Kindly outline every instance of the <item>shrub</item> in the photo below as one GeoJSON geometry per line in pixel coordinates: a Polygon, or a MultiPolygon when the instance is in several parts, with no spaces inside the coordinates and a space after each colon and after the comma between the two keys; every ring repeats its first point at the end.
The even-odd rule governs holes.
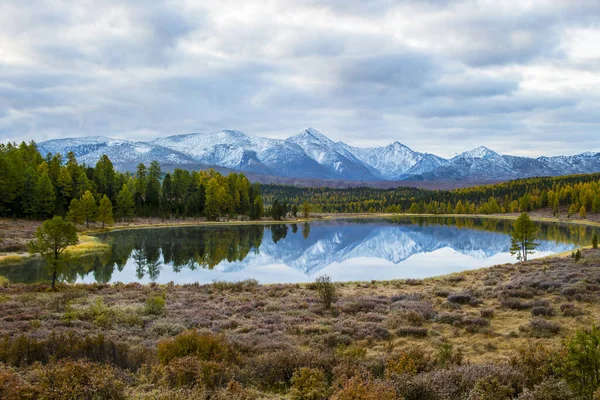
{"type": "Polygon", "coordinates": [[[532,316],[552,316],[556,313],[554,313],[554,309],[551,307],[545,307],[541,306],[543,307],[532,307],[531,312],[532,316]]]}
{"type": "Polygon", "coordinates": [[[571,400],[576,397],[565,382],[561,380],[549,379],[542,382],[530,389],[526,389],[519,395],[518,400],[571,400]]]}
{"type": "Polygon", "coordinates": [[[0,365],[0,399],[8,400],[35,399],[37,398],[37,390],[20,376],[15,370],[0,365]]]}
{"type": "Polygon", "coordinates": [[[531,304],[522,301],[516,298],[505,298],[501,299],[500,303],[502,307],[514,310],[523,310],[531,308],[531,304]]]}
{"type": "Polygon", "coordinates": [[[301,351],[295,348],[287,348],[282,350],[268,351],[256,357],[252,358],[246,366],[247,372],[252,381],[258,386],[272,390],[282,390],[290,385],[292,377],[296,371],[304,367],[319,369],[326,371],[331,370],[333,363],[333,358],[331,354],[314,351],[301,351]]]}
{"type": "Polygon", "coordinates": [[[556,357],[556,353],[552,350],[540,344],[532,344],[520,348],[511,356],[510,361],[511,366],[522,373],[526,380],[527,386],[532,386],[540,383],[549,376],[555,374],[553,361],[556,357]]]}
{"type": "Polygon", "coordinates": [[[337,301],[338,297],[336,288],[330,277],[326,275],[318,276],[313,286],[316,291],[325,309],[330,309],[333,303],[337,301]]]}
{"type": "Polygon", "coordinates": [[[302,368],[293,373],[291,380],[291,387],[290,396],[292,400],[325,400],[328,396],[328,387],[326,377],[321,370],[310,368],[302,368]]]}
{"type": "Polygon", "coordinates": [[[400,395],[404,396],[405,400],[420,400],[424,399],[431,400],[467,399],[474,388],[480,380],[490,377],[497,379],[500,384],[512,387],[517,393],[522,389],[523,383],[522,376],[508,365],[500,364],[470,364],[458,366],[450,366],[445,369],[439,369],[409,377],[405,377],[397,382],[396,386],[400,395]]]}
{"type": "Polygon", "coordinates": [[[433,367],[434,363],[430,355],[422,350],[422,348],[415,346],[393,352],[387,356],[385,363],[385,374],[388,378],[397,375],[408,373],[420,373],[429,370],[433,367]]]}
{"type": "Polygon", "coordinates": [[[428,334],[428,329],[423,327],[416,327],[409,326],[405,327],[401,327],[396,330],[396,334],[399,336],[426,337],[428,334]]]}
{"type": "Polygon", "coordinates": [[[583,315],[583,310],[582,310],[578,307],[577,307],[573,304],[569,303],[565,303],[560,306],[561,311],[565,317],[574,317],[578,316],[583,315]]]}
{"type": "Polygon", "coordinates": [[[39,399],[50,400],[73,399],[90,400],[114,400],[125,399],[125,387],[122,376],[118,369],[106,364],[97,364],[86,361],[75,361],[67,360],[50,365],[43,369],[34,371],[35,376],[33,380],[40,393],[39,399]]]}
{"type": "Polygon", "coordinates": [[[529,321],[528,326],[519,328],[524,331],[529,332],[530,336],[541,338],[545,338],[553,336],[559,333],[562,327],[558,324],[541,318],[535,318],[529,321]]]}
{"type": "Polygon", "coordinates": [[[149,315],[162,315],[164,311],[166,303],[165,296],[163,295],[154,295],[147,299],[145,303],[145,313],[149,315]]]}
{"type": "Polygon", "coordinates": [[[185,326],[180,323],[168,321],[167,320],[160,319],[153,323],[150,329],[152,333],[156,336],[160,337],[165,336],[175,336],[181,333],[186,330],[185,326]]]}
{"type": "Polygon", "coordinates": [[[226,291],[228,290],[234,292],[244,292],[248,291],[251,292],[257,289],[259,285],[258,281],[255,279],[245,279],[245,280],[237,282],[217,281],[216,279],[212,284],[212,288],[216,291],[226,291]]]}
{"type": "Polygon", "coordinates": [[[436,311],[431,303],[427,301],[407,300],[401,300],[393,304],[392,308],[401,310],[409,312],[414,312],[420,314],[426,320],[433,319],[437,315],[437,311],[436,311]]]}
{"type": "Polygon", "coordinates": [[[468,400],[512,400],[515,393],[514,389],[509,385],[501,383],[496,377],[486,377],[478,380],[473,389],[469,395],[468,400]]]}
{"type": "Polygon", "coordinates": [[[585,397],[587,399],[592,399],[595,391],[600,385],[600,329],[594,325],[590,330],[582,330],[578,331],[570,338],[565,343],[565,354],[561,364],[559,364],[560,372],[574,392],[585,397]]]}
{"type": "Polygon", "coordinates": [[[343,387],[334,393],[331,400],[400,400],[400,397],[396,393],[395,389],[390,385],[380,381],[375,380],[371,377],[367,377],[355,376],[344,383],[343,387]]]}
{"type": "Polygon", "coordinates": [[[165,366],[156,366],[153,372],[155,380],[160,381],[163,385],[174,388],[189,388],[197,386],[210,390],[225,386],[233,376],[231,368],[226,363],[211,361],[203,361],[193,356],[173,359],[165,366]]]}
{"type": "Polygon", "coordinates": [[[461,304],[461,305],[468,304],[473,300],[473,297],[468,293],[455,293],[448,295],[447,299],[450,303],[461,304]]]}
{"type": "Polygon", "coordinates": [[[463,355],[461,350],[454,351],[453,343],[447,342],[442,342],[437,348],[437,361],[439,365],[443,368],[452,365],[461,365],[463,360],[463,355]]]}
{"type": "Polygon", "coordinates": [[[491,319],[493,318],[495,314],[495,310],[491,308],[487,308],[489,309],[484,309],[480,311],[480,315],[482,318],[491,319]]]}
{"type": "Polygon", "coordinates": [[[462,323],[463,315],[459,313],[453,312],[451,313],[445,312],[438,314],[435,319],[435,321],[440,323],[454,325],[458,326],[462,323]]]}
{"type": "Polygon", "coordinates": [[[85,358],[97,362],[109,362],[126,369],[137,370],[147,359],[147,351],[142,349],[138,350],[106,338],[102,335],[82,337],[73,331],[62,334],[51,333],[47,339],[41,340],[23,335],[11,338],[7,336],[0,341],[0,361],[13,366],[29,365],[35,362],[47,363],[51,360],[58,360],[67,358],[78,359],[85,358]]]}
{"type": "Polygon", "coordinates": [[[200,334],[195,330],[188,330],[171,339],[167,339],[159,342],[157,346],[157,353],[159,361],[163,364],[168,364],[171,360],[188,356],[194,356],[202,360],[211,361],[234,361],[237,357],[237,353],[232,345],[227,342],[223,337],[210,334],[200,334]]]}

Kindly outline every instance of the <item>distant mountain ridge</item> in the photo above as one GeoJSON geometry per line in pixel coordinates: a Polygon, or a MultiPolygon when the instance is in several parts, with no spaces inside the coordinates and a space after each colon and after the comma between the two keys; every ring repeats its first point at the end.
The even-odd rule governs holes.
{"type": "Polygon", "coordinates": [[[130,169],[139,163],[148,163],[155,159],[163,164],[185,168],[196,168],[200,165],[218,167],[270,176],[352,181],[420,181],[504,180],[537,176],[551,176],[584,173],[600,172],[600,152],[588,152],[571,156],[561,156],[530,158],[499,154],[483,146],[462,153],[452,158],[447,159],[428,153],[417,152],[399,142],[377,148],[359,148],[340,142],[335,142],[314,128],[309,128],[299,134],[286,139],[276,139],[251,136],[239,131],[232,130],[210,133],[192,133],[159,138],[149,142],[121,140],[104,137],[89,137],[49,140],[38,144],[41,154],[60,153],[65,155],[71,150],[80,162],[92,165],[105,153],[118,169],[130,169]]]}

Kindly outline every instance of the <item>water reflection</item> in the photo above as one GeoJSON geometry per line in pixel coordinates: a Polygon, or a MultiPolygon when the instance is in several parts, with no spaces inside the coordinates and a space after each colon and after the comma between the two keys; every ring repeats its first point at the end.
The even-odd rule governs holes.
{"type": "MultiPolygon", "coordinates": [[[[252,277],[264,282],[294,282],[311,280],[320,273],[329,273],[335,280],[384,279],[430,276],[511,261],[509,251],[512,222],[504,220],[447,218],[402,218],[382,220],[363,219],[331,221],[297,225],[293,224],[166,228],[119,231],[99,236],[110,245],[107,252],[86,256],[73,261],[60,279],[70,282],[132,282],[209,282],[215,279],[236,280],[252,277]]],[[[540,244],[534,256],[542,256],[590,243],[593,228],[573,225],[540,224],[538,238],[540,244]]],[[[41,260],[22,265],[2,268],[1,274],[14,282],[33,282],[47,279],[41,260]]]]}

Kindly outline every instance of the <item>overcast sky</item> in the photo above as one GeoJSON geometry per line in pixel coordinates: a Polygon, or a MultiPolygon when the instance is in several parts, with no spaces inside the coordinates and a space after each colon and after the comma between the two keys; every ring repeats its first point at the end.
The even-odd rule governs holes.
{"type": "Polygon", "coordinates": [[[236,129],[252,135],[285,138],[312,126],[331,138],[360,146],[380,146],[397,140],[417,150],[447,156],[482,145],[503,153],[532,156],[566,154],[600,149],[600,1],[556,0],[449,1],[437,0],[243,0],[148,1],[140,0],[1,0],[0,5],[0,141],[43,140],[51,138],[102,135],[142,141],[174,134],[236,129]]]}

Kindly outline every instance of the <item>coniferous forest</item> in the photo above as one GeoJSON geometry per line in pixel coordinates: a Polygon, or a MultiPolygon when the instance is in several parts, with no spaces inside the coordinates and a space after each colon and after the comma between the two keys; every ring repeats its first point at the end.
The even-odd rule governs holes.
{"type": "Polygon", "coordinates": [[[94,220],[108,225],[114,219],[125,220],[135,217],[194,217],[203,216],[212,221],[220,217],[241,215],[256,219],[262,217],[263,209],[260,185],[251,183],[243,174],[232,173],[225,177],[214,170],[202,171],[190,171],[175,168],[173,173],[163,174],[159,163],[155,161],[148,166],[139,164],[135,173],[123,173],[115,170],[109,158],[104,154],[93,167],[79,164],[72,152],[68,153],[65,158],[59,154],[43,156],[38,152],[35,142],[28,143],[0,145],[0,215],[18,218],[43,219],[56,215],[65,216],[76,222],[88,224],[94,220]]]}
{"type": "Polygon", "coordinates": [[[393,189],[377,189],[365,187],[340,189],[324,188],[308,188],[274,185],[262,185],[264,204],[272,204],[275,200],[293,204],[301,204],[306,201],[310,203],[313,212],[337,213],[358,213],[369,212],[447,214],[487,214],[525,212],[546,208],[552,209],[556,217],[562,210],[569,216],[578,215],[584,218],[587,212],[600,213],[600,173],[552,177],[541,177],[521,179],[495,184],[451,190],[429,190],[405,187],[400,187],[393,189]]]}

